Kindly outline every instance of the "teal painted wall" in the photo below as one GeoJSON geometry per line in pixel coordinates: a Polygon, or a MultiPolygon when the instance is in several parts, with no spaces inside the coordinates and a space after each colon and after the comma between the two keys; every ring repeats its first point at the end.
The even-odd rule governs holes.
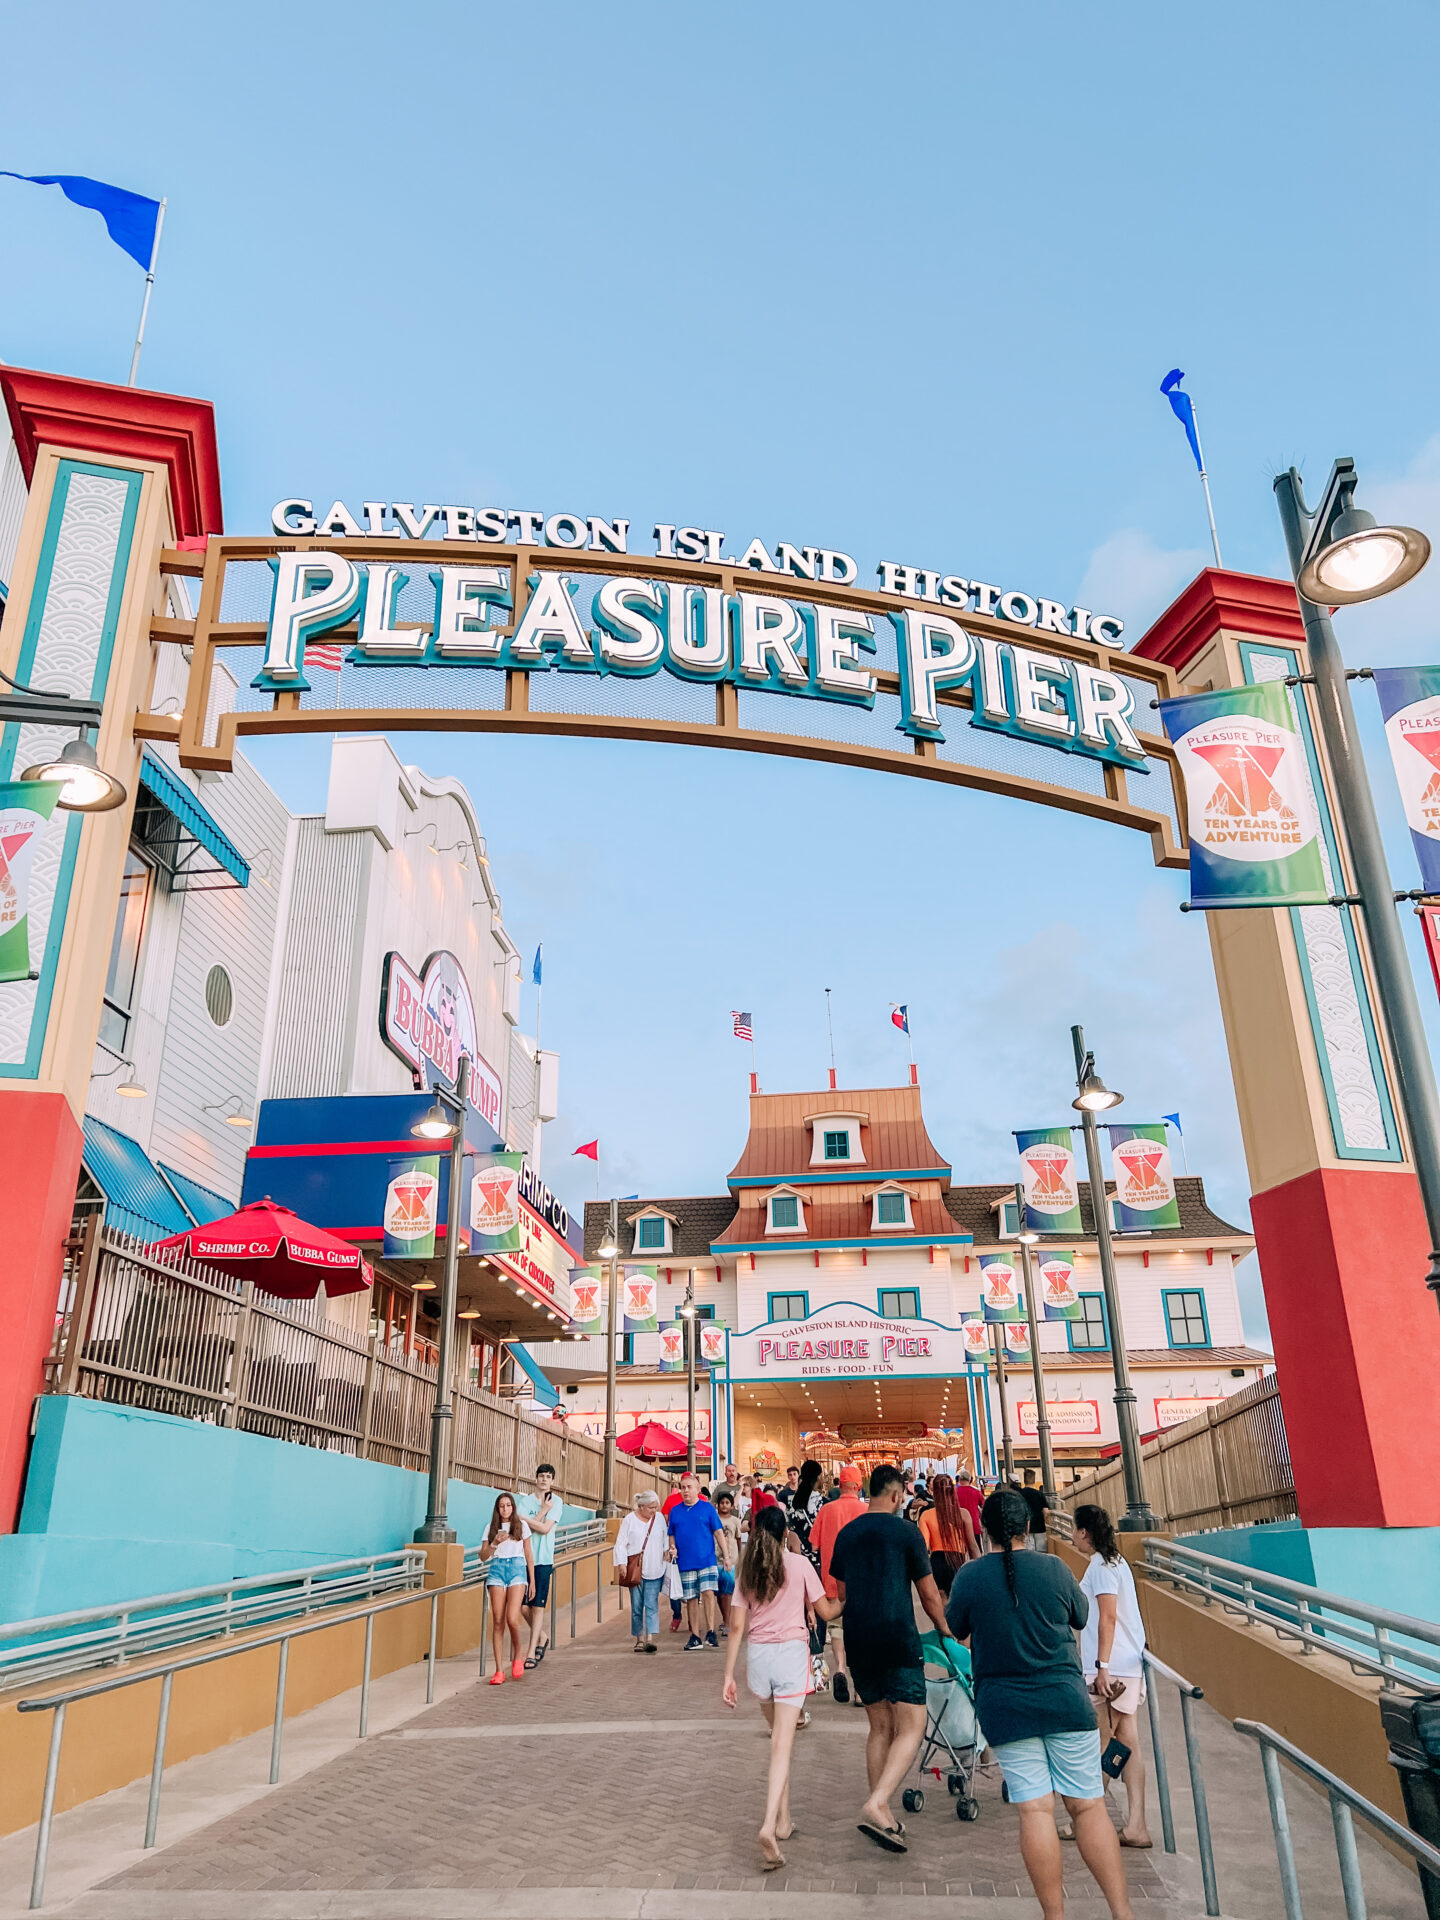
{"type": "Polygon", "coordinates": [[[1186,1536],[1182,1544],[1256,1569],[1319,1588],[1340,1597],[1440,1625],[1440,1528],[1378,1528],[1372,1529],[1304,1528],[1297,1520],[1186,1536]]]}
{"type": "MultiPolygon", "coordinates": [[[[0,1622],[8,1622],[397,1548],[408,1544],[425,1515],[427,1484],[424,1474],[169,1416],[68,1396],[42,1396],[19,1532],[0,1537],[0,1622]]],[[[481,1541],[497,1490],[451,1479],[448,1496],[449,1519],[467,1548],[481,1541]]],[[[588,1510],[566,1507],[566,1522],[590,1518],[588,1510]]]]}

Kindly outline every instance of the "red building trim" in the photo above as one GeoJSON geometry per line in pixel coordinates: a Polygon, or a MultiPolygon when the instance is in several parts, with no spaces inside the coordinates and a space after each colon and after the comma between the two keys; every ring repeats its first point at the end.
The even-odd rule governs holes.
{"type": "Polygon", "coordinates": [[[168,467],[177,538],[184,542],[224,531],[220,471],[213,405],[208,401],[95,382],[29,369],[2,367],[0,383],[27,486],[32,476],[40,443],[81,447],[102,461],[106,454],[162,463],[168,467]]]}
{"type": "Polygon", "coordinates": [[[1206,568],[1191,582],[1130,651],[1139,656],[1168,665],[1180,675],[1222,627],[1295,645],[1305,639],[1296,592],[1291,581],[1206,568]]]}

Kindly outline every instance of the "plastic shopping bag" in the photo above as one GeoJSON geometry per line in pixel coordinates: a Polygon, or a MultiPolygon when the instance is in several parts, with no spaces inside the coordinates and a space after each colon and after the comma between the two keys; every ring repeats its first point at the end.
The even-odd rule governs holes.
{"type": "Polygon", "coordinates": [[[672,1561],[667,1563],[666,1578],[666,1591],[669,1598],[677,1601],[683,1599],[683,1588],[680,1574],[677,1563],[672,1561]]]}

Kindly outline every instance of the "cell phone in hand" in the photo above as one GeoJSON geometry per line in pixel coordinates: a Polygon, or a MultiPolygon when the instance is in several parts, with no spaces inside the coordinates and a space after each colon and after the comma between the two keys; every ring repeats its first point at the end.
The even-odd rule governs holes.
{"type": "Polygon", "coordinates": [[[1117,1738],[1112,1738],[1102,1754],[1101,1761],[1102,1770],[1110,1779],[1119,1779],[1131,1756],[1132,1750],[1117,1738]]]}

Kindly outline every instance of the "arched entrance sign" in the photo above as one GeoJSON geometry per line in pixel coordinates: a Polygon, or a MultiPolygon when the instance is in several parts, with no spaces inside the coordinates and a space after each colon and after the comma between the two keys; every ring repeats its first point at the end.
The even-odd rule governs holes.
{"type": "Polygon", "coordinates": [[[1149,834],[1157,866],[1185,867],[1184,806],[1173,748],[1155,729],[1150,702],[1175,690],[1172,670],[1103,642],[938,606],[934,600],[730,565],[530,545],[490,545],[476,561],[458,562],[451,541],[360,539],[211,537],[205,553],[165,552],[160,571],[199,580],[194,619],[155,619],[150,638],[194,648],[183,715],[139,714],[137,736],[174,744],[187,767],[226,771],[240,737],[359,730],[513,732],[669,742],[816,759],[955,784],[1073,811],[1149,834]]]}

